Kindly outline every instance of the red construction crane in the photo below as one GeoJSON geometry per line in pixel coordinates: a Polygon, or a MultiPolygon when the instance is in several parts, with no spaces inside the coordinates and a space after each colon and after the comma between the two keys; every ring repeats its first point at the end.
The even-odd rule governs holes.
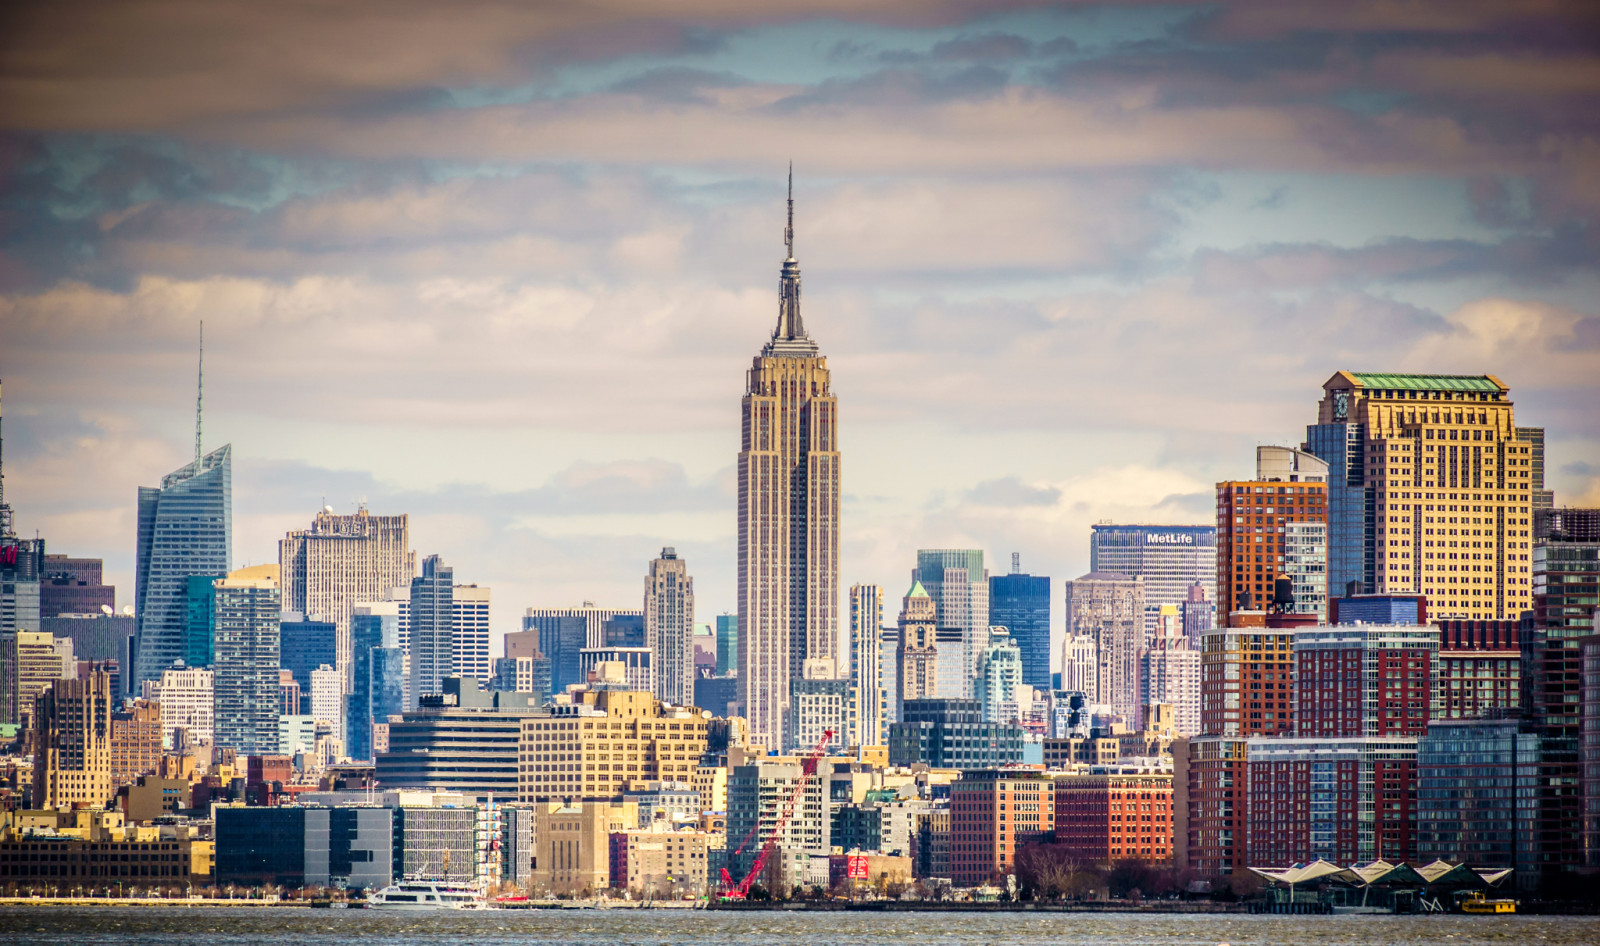
{"type": "MultiPolygon", "coordinates": [[[[812,747],[802,760],[802,773],[790,795],[778,811],[770,832],[755,859],[750,870],[742,880],[735,884],[727,868],[723,867],[720,872],[721,899],[726,900],[744,900],[751,886],[765,867],[771,855],[777,848],[778,840],[793,812],[794,806],[812,778],[828,744],[835,734],[833,730],[826,730],[816,745],[812,747]]],[[[738,847],[729,855],[730,859],[742,853],[760,831],[760,815],[758,807],[754,825],[738,847]]]]}

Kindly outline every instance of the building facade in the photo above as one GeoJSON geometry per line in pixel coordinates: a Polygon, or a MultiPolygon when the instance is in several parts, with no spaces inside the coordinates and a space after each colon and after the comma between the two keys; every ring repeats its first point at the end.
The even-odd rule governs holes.
{"type": "Polygon", "coordinates": [[[161,672],[185,657],[186,591],[189,576],[229,573],[231,558],[231,445],[226,445],[163,477],[160,487],[139,487],[134,602],[135,607],[134,684],[159,679],[161,672]]]}
{"type": "Polygon", "coordinates": [[[1054,825],[1057,842],[1064,845],[1072,856],[1103,866],[1125,861],[1165,864],[1173,858],[1173,771],[1161,768],[1110,765],[1091,767],[1087,772],[1061,775],[1054,777],[1054,825]]]}
{"type": "Polygon", "coordinates": [[[1064,584],[1064,606],[1067,636],[1087,637],[1094,641],[1096,660],[1095,700],[1126,716],[1130,723],[1138,718],[1139,682],[1139,655],[1146,637],[1145,616],[1147,609],[1143,579],[1122,574],[1094,571],[1064,584]]]}
{"type": "Polygon", "coordinates": [[[1051,689],[1050,579],[1045,576],[1027,575],[1015,569],[1011,574],[991,576],[989,580],[989,622],[991,626],[1004,626],[1020,651],[1022,663],[1022,683],[1041,691],[1051,689]]]}
{"type": "Polygon", "coordinates": [[[1529,528],[1532,511],[1532,445],[1519,437],[1508,388],[1492,375],[1460,376],[1340,372],[1325,382],[1316,424],[1308,426],[1305,449],[1329,463],[1329,588],[1343,590],[1353,582],[1365,593],[1425,593],[1435,617],[1481,620],[1513,620],[1532,605],[1529,528]]]}
{"type": "Polygon", "coordinates": [[[318,615],[335,625],[335,658],[331,663],[348,678],[352,671],[352,643],[350,637],[350,618],[356,604],[382,600],[394,588],[409,585],[417,570],[416,553],[409,548],[408,515],[372,516],[364,505],[353,515],[335,515],[329,507],[317,512],[308,530],[290,532],[278,543],[284,609],[318,615]]]}
{"type": "Polygon", "coordinates": [[[1328,618],[1327,532],[1328,528],[1327,485],[1328,463],[1309,453],[1284,447],[1258,446],[1256,475],[1253,480],[1217,483],[1217,532],[1216,586],[1226,612],[1263,609],[1273,601],[1275,579],[1289,577],[1294,598],[1285,608],[1292,613],[1315,614],[1320,621],[1328,618]]]}
{"type": "Polygon", "coordinates": [[[1216,571],[1217,534],[1214,526],[1096,524],[1091,528],[1090,567],[1092,572],[1114,573],[1142,579],[1144,591],[1142,631],[1152,631],[1162,605],[1179,605],[1187,600],[1189,588],[1196,583],[1202,584],[1208,599],[1217,600],[1216,571]]]}
{"type": "Polygon", "coordinates": [[[409,617],[410,629],[410,676],[409,697],[413,705],[419,704],[422,696],[441,693],[443,681],[454,674],[455,650],[453,568],[444,564],[440,556],[431,554],[423,562],[421,575],[411,580],[409,617]]]}
{"type": "Polygon", "coordinates": [[[964,886],[977,886],[1012,873],[1017,851],[1026,844],[1040,841],[1050,834],[1056,820],[1052,779],[1043,771],[1019,767],[968,771],[950,785],[950,857],[952,882],[964,886]]]}
{"type": "Polygon", "coordinates": [[[755,741],[776,748],[786,732],[791,680],[800,677],[807,658],[838,659],[839,534],[841,458],[836,437],[837,408],[826,360],[805,330],[800,307],[801,275],[793,250],[792,194],[786,236],[787,254],[781,271],[779,319],[771,338],[752,362],[742,403],[741,448],[738,458],[738,674],[741,701],[755,741]]]}
{"type": "Polygon", "coordinates": [[[950,698],[970,698],[973,694],[978,662],[987,643],[989,627],[989,576],[984,564],[982,549],[925,549],[918,551],[913,581],[921,584],[934,603],[938,618],[941,661],[938,696],[950,698]]]}
{"type": "Polygon", "coordinates": [[[542,803],[572,799],[608,799],[643,781],[691,781],[707,745],[709,713],[665,704],[647,691],[601,689],[574,692],[572,704],[551,706],[522,720],[517,760],[519,802],[542,803]]]}
{"type": "Polygon", "coordinates": [[[856,715],[860,721],[858,730],[850,736],[855,745],[883,745],[886,734],[885,694],[880,684],[882,651],[880,641],[883,625],[883,595],[881,586],[874,584],[856,584],[850,588],[850,678],[857,690],[859,703],[856,715]]]}
{"type": "Polygon", "coordinates": [[[247,755],[277,752],[278,740],[281,599],[274,565],[240,570],[214,583],[215,657],[213,667],[214,709],[214,735],[216,745],[247,755]]]}
{"type": "Polygon", "coordinates": [[[184,745],[209,744],[214,740],[214,675],[211,670],[202,668],[174,668],[163,671],[159,681],[145,681],[143,695],[147,699],[160,705],[164,741],[170,747],[176,747],[175,730],[185,730],[184,745]]]}
{"type": "Polygon", "coordinates": [[[676,555],[675,548],[665,547],[658,558],[651,562],[645,581],[644,606],[645,628],[645,646],[651,650],[654,666],[655,693],[662,700],[684,706],[693,705],[694,656],[693,652],[694,612],[693,579],[688,575],[686,563],[676,555]]]}
{"type": "Polygon", "coordinates": [[[937,615],[936,605],[921,584],[914,581],[903,600],[895,658],[895,689],[892,719],[897,722],[903,719],[903,708],[906,701],[936,697],[938,676],[937,615]]]}

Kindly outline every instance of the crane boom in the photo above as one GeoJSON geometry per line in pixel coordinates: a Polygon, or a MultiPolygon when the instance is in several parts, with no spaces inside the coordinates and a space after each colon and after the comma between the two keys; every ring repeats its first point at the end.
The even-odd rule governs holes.
{"type": "MultiPolygon", "coordinates": [[[[721,868],[720,880],[723,900],[744,900],[756,878],[760,875],[778,844],[778,840],[792,815],[795,805],[813,777],[828,744],[834,736],[834,730],[826,730],[818,742],[803,758],[801,775],[788,797],[780,807],[768,837],[762,845],[749,871],[741,881],[735,883],[726,867],[721,868]]],[[[759,810],[753,827],[730,857],[739,855],[760,832],[759,810]]]]}

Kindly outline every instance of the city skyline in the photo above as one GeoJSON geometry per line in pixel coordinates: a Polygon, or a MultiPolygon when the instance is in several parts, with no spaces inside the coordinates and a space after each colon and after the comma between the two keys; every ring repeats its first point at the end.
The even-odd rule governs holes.
{"type": "MultiPolygon", "coordinates": [[[[1379,56],[1337,69],[1332,53],[1282,64],[1303,36],[1365,56],[1400,32],[1380,17],[1356,24],[1301,11],[1246,28],[1254,7],[1232,4],[1208,20],[1170,8],[885,15],[883,23],[715,19],[703,45],[653,36],[626,48],[585,46],[535,79],[512,64],[468,80],[430,59],[359,90],[323,73],[308,81],[347,106],[319,125],[300,112],[306,89],[255,102],[222,65],[222,113],[180,96],[112,116],[94,104],[95,64],[66,55],[77,96],[47,117],[20,94],[0,114],[20,144],[0,200],[23,215],[0,276],[0,376],[11,382],[6,487],[21,531],[79,556],[103,557],[120,605],[132,602],[135,491],[190,456],[194,323],[208,322],[207,448],[233,444],[236,567],[274,560],[275,544],[324,505],[412,516],[414,550],[453,562],[464,578],[496,589],[495,638],[516,629],[522,608],[632,604],[640,566],[665,544],[693,560],[705,613],[735,610],[733,393],[754,332],[766,331],[783,164],[792,156],[808,262],[808,303],[829,350],[850,472],[845,479],[839,581],[897,587],[914,548],[982,548],[997,562],[1014,550],[1056,583],[1089,570],[1085,533],[1094,522],[1208,524],[1212,483],[1248,477],[1251,445],[1299,445],[1321,383],[1335,370],[1497,374],[1517,395],[1518,422],[1550,430],[1548,480],[1561,504],[1600,503],[1595,280],[1581,162],[1540,159],[1533,141],[1578,141],[1583,130],[1512,67],[1537,55],[1580,61],[1517,30],[1514,12],[1473,11],[1449,31],[1405,33],[1413,71],[1379,56]],[[629,125],[627,103],[680,118],[724,150],[672,145],[629,125]],[[1468,68],[1462,35],[1513,64],[1501,80],[1444,91],[1438,78],[1468,68]],[[1461,132],[1459,151],[1388,130],[1411,118],[1461,132]],[[625,156],[559,120],[560,110],[643,145],[625,156]],[[516,117],[554,134],[496,145],[481,128],[516,117]],[[1074,146],[1042,150],[1018,138],[1040,119],[1074,146]],[[758,143],[730,127],[779,115],[787,124],[758,143]],[[449,108],[407,104],[403,92],[450,88],[449,108]],[[1241,56],[1253,69],[1232,77],[1207,56],[1241,56]],[[1305,81],[1307,101],[1285,101],[1275,79],[1305,81]],[[904,463],[935,443],[939,463],[904,463]],[[460,124],[445,148],[435,122],[460,124]],[[993,148],[970,146],[985,121],[993,148]],[[1504,137],[1473,132],[1492,117],[1504,137]]],[[[528,19],[470,43],[532,42],[554,27],[528,19]]],[[[448,30],[432,40],[456,50],[469,39],[448,30]]]]}

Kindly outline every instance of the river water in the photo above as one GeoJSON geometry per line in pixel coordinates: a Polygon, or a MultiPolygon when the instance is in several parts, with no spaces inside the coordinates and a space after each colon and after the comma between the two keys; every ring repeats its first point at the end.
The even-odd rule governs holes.
{"type": "Polygon", "coordinates": [[[782,946],[974,946],[1084,944],[1171,946],[1257,946],[1304,943],[1320,946],[1488,946],[1590,946],[1600,942],[1600,917],[1337,916],[1163,915],[1147,914],[745,913],[690,911],[583,910],[410,913],[263,908],[4,907],[0,909],[0,934],[8,944],[158,944],[162,946],[220,946],[360,943],[366,946],[602,944],[621,943],[649,946],[716,946],[720,944],[778,944],[782,946]]]}

